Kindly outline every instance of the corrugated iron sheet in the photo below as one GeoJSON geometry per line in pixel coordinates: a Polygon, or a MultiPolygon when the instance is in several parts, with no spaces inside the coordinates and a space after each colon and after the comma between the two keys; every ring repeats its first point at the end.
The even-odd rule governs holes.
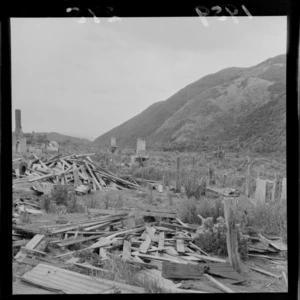
{"type": "Polygon", "coordinates": [[[115,287],[122,293],[145,293],[144,289],[142,288],[108,280],[100,278],[93,277],[81,274],[72,271],[66,270],[50,265],[40,264],[22,276],[22,280],[42,287],[55,289],[60,290],[68,294],[96,294],[107,293],[115,287]]]}

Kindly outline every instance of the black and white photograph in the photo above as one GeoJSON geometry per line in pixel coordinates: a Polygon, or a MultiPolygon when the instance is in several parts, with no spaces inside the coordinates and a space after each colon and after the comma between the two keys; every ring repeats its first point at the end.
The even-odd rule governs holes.
{"type": "Polygon", "coordinates": [[[80,8],[68,7],[64,18],[10,18],[12,167],[12,294],[71,294],[228,293],[288,293],[286,120],[287,116],[287,55],[288,27],[287,16],[254,16],[247,4],[236,7],[196,7],[194,16],[148,17],[97,17],[90,8],[90,16],[76,14],[80,8]],[[207,16],[208,11],[218,12],[219,8],[227,11],[225,15],[207,16]]]}

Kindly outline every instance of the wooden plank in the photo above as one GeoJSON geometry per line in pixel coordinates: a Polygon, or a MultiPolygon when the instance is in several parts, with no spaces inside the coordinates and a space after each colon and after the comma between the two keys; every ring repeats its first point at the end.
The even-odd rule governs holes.
{"type": "Polygon", "coordinates": [[[177,252],[181,253],[185,253],[185,249],[184,242],[183,240],[177,239],[176,242],[177,252]]]}
{"type": "Polygon", "coordinates": [[[235,216],[236,199],[235,199],[231,197],[225,198],[224,199],[224,212],[227,228],[226,238],[227,244],[227,248],[229,260],[230,263],[237,272],[241,272],[240,263],[240,258],[238,253],[237,230],[235,216]]]}
{"type": "Polygon", "coordinates": [[[282,276],[287,286],[288,286],[287,274],[283,271],[281,271],[282,276]]]}
{"type": "Polygon", "coordinates": [[[81,274],[77,272],[67,270],[55,267],[55,266],[43,264],[40,264],[22,276],[22,280],[29,282],[32,284],[42,286],[48,288],[54,288],[62,291],[67,294],[96,294],[109,293],[113,292],[113,287],[115,287],[123,293],[145,293],[144,289],[139,287],[133,286],[115,281],[112,281],[101,278],[93,277],[81,274]]]}
{"type": "Polygon", "coordinates": [[[84,249],[81,250],[90,249],[101,248],[101,247],[110,245],[116,242],[118,240],[114,239],[112,239],[105,237],[107,238],[101,238],[99,241],[84,249]]]}
{"type": "Polygon", "coordinates": [[[102,273],[109,274],[113,274],[113,271],[112,271],[105,269],[93,266],[94,265],[86,264],[87,263],[84,264],[75,262],[75,263],[72,264],[78,267],[80,267],[87,270],[92,271],[92,274],[102,273]]]}
{"type": "Polygon", "coordinates": [[[103,222],[103,223],[91,226],[92,227],[85,228],[85,231],[88,231],[101,228],[104,228],[114,223],[111,222],[113,221],[106,221],[108,222],[103,222]]]}
{"type": "Polygon", "coordinates": [[[281,276],[271,273],[258,267],[251,267],[251,269],[258,272],[271,277],[277,278],[281,278],[281,276]]]}
{"type": "Polygon", "coordinates": [[[134,233],[141,231],[145,229],[145,228],[144,224],[143,226],[131,229],[125,230],[121,230],[112,234],[107,237],[107,238],[111,238],[116,237],[116,236],[125,234],[134,233]]]}
{"type": "Polygon", "coordinates": [[[223,259],[218,258],[210,256],[202,255],[194,253],[192,254],[190,253],[186,253],[190,256],[192,256],[203,259],[204,260],[209,261],[222,263],[226,263],[227,261],[223,259]]]}
{"type": "MultiPolygon", "coordinates": [[[[162,256],[157,256],[145,254],[138,252],[140,251],[136,251],[131,253],[133,254],[131,255],[136,255],[143,258],[154,259],[152,260],[168,261],[178,263],[179,261],[178,259],[170,257],[162,256]]],[[[181,261],[180,261],[180,262],[184,263],[181,261]]],[[[188,263],[187,261],[186,263],[188,263]]]]}
{"type": "Polygon", "coordinates": [[[198,246],[191,242],[189,242],[190,247],[194,248],[194,249],[198,250],[202,253],[207,256],[209,256],[207,253],[198,246]]]}
{"type": "Polygon", "coordinates": [[[185,289],[190,289],[202,291],[210,293],[220,293],[224,292],[219,290],[221,289],[216,288],[214,284],[213,284],[209,281],[204,281],[203,283],[203,279],[205,279],[205,277],[202,277],[200,282],[200,280],[194,281],[196,280],[189,280],[185,281],[181,284],[180,288],[185,289]],[[214,286],[211,286],[212,285],[214,286]]]}
{"type": "Polygon", "coordinates": [[[176,230],[179,229],[186,230],[192,232],[196,232],[197,228],[187,227],[180,225],[175,224],[171,224],[166,222],[161,221],[160,224],[160,225],[164,227],[169,228],[176,230]]]}
{"type": "MultiPolygon", "coordinates": [[[[26,244],[27,245],[23,248],[28,249],[33,249],[43,240],[44,236],[45,235],[37,234],[26,244]]],[[[18,259],[26,256],[27,255],[23,253],[25,252],[20,251],[15,255],[14,259],[18,259]]],[[[23,249],[22,247],[21,249],[23,249]]]]}
{"type": "Polygon", "coordinates": [[[95,236],[84,238],[74,239],[70,241],[63,241],[57,244],[60,247],[64,247],[76,244],[81,243],[92,240],[99,238],[102,235],[95,235],[95,236]]]}
{"type": "Polygon", "coordinates": [[[162,251],[164,246],[164,236],[165,238],[164,232],[160,232],[159,234],[158,245],[158,251],[162,251]]]}
{"type": "Polygon", "coordinates": [[[205,267],[199,265],[199,264],[195,265],[191,264],[183,264],[164,261],[162,264],[162,275],[164,278],[171,279],[180,279],[184,280],[189,279],[200,279],[204,273],[205,269],[205,267]]]}
{"type": "Polygon", "coordinates": [[[217,286],[223,291],[227,293],[234,293],[234,291],[224,285],[215,279],[211,276],[207,274],[205,274],[203,275],[207,278],[217,286]]]}
{"type": "Polygon", "coordinates": [[[100,184],[94,175],[87,162],[85,162],[85,165],[91,176],[93,180],[99,189],[100,190],[102,190],[102,188],[100,184]]]}
{"type": "Polygon", "coordinates": [[[282,261],[282,258],[273,256],[262,255],[258,254],[248,254],[248,256],[252,257],[265,258],[263,259],[273,260],[277,260],[282,261]]]}
{"type": "Polygon", "coordinates": [[[28,179],[29,182],[33,182],[38,180],[42,180],[48,178],[50,178],[56,176],[60,176],[66,173],[72,169],[70,168],[64,171],[59,173],[49,174],[41,176],[28,179]]]}
{"type": "Polygon", "coordinates": [[[94,174],[98,180],[101,186],[104,187],[106,186],[106,184],[99,174],[98,175],[97,171],[95,171],[94,174]]]}
{"type": "Polygon", "coordinates": [[[178,218],[175,218],[179,224],[185,227],[188,227],[188,225],[183,222],[178,218]]]}
{"type": "Polygon", "coordinates": [[[281,241],[280,240],[278,241],[270,240],[262,235],[260,234],[258,234],[259,238],[263,241],[269,244],[276,249],[280,251],[287,251],[287,245],[281,241]]]}
{"type": "Polygon", "coordinates": [[[139,249],[139,252],[143,253],[147,253],[147,251],[151,243],[151,239],[148,233],[146,236],[146,240],[142,243],[139,249]]]}
{"type": "Polygon", "coordinates": [[[146,226],[146,230],[151,240],[151,241],[156,242],[158,242],[158,238],[159,239],[157,235],[155,235],[156,228],[152,227],[146,226]]]}
{"type": "Polygon", "coordinates": [[[130,259],[131,257],[131,244],[128,240],[124,240],[123,244],[123,248],[122,257],[124,259],[130,259]]]}

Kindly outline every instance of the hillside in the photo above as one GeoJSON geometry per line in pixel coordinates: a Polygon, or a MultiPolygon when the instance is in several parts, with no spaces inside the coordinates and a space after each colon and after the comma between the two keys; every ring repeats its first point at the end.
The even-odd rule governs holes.
{"type": "Polygon", "coordinates": [[[101,145],[109,145],[111,136],[116,136],[118,146],[135,145],[137,138],[145,138],[148,144],[169,145],[187,148],[196,145],[200,147],[204,140],[213,145],[216,141],[229,142],[238,137],[244,146],[251,145],[251,149],[257,151],[285,151],[285,93],[286,55],[280,55],[248,68],[228,68],[206,76],[182,89],[167,100],[155,103],[133,118],[94,140],[101,145]]]}
{"type": "Polygon", "coordinates": [[[38,136],[45,136],[46,134],[46,139],[50,141],[53,140],[58,142],[59,143],[64,143],[69,142],[75,144],[88,144],[92,142],[86,139],[74,137],[62,134],[55,132],[48,132],[50,133],[44,132],[37,132],[39,133],[35,133],[35,138],[38,138],[38,136]]]}

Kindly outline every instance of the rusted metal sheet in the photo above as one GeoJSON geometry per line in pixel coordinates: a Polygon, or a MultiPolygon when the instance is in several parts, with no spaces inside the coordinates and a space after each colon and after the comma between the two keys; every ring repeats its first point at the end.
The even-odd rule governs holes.
{"type": "Polygon", "coordinates": [[[75,272],[55,267],[51,265],[40,264],[22,276],[22,280],[24,281],[41,287],[59,290],[67,294],[90,294],[113,293],[115,289],[116,289],[122,293],[145,293],[144,289],[142,288],[108,280],[100,278],[93,277],[85,275],[75,272]]]}

